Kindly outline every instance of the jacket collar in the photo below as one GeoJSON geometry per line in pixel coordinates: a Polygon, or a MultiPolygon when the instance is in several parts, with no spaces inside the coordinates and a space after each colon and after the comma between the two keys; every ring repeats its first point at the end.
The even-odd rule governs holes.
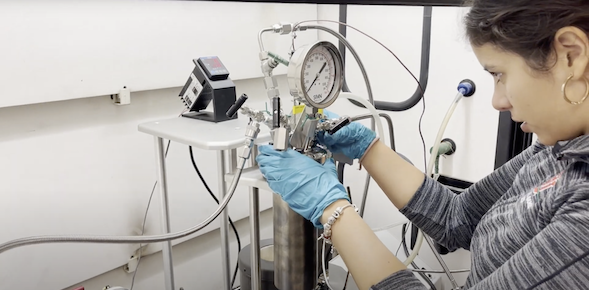
{"type": "Polygon", "coordinates": [[[566,141],[560,141],[556,143],[553,147],[552,151],[558,160],[562,160],[575,159],[589,163],[589,135],[582,135],[582,136],[566,141]]]}

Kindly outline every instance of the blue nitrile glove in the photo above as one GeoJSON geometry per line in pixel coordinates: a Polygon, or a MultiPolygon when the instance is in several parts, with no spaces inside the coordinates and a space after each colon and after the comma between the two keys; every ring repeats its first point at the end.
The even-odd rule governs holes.
{"type": "Polygon", "coordinates": [[[336,119],[340,117],[339,115],[333,112],[326,110],[324,110],[323,113],[328,119],[336,119]]]}
{"type": "Polygon", "coordinates": [[[334,164],[331,159],[327,161],[322,165],[309,157],[301,154],[291,149],[283,152],[275,150],[269,145],[259,146],[259,154],[256,159],[262,173],[273,191],[281,196],[284,201],[289,205],[291,209],[313,223],[317,228],[323,228],[320,220],[326,207],[338,200],[344,199],[349,201],[348,195],[343,185],[339,182],[334,164]]]}
{"type": "Polygon", "coordinates": [[[326,146],[328,150],[334,153],[341,153],[351,159],[360,159],[364,154],[367,149],[376,137],[376,133],[358,122],[352,122],[332,135],[326,132],[319,132],[317,135],[317,141],[321,144],[326,146]]]}

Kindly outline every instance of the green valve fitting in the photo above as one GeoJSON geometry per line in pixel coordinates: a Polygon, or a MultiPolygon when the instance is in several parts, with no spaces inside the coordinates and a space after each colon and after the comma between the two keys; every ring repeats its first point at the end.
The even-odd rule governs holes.
{"type": "MultiPolygon", "coordinates": [[[[456,150],[456,145],[452,139],[447,138],[442,140],[441,141],[441,142],[438,149],[438,152],[437,156],[446,155],[452,155],[456,150]]],[[[430,154],[433,149],[434,148],[430,148],[430,154]]]]}
{"type": "Polygon", "coordinates": [[[273,52],[268,52],[268,56],[272,58],[278,62],[286,66],[290,65],[289,64],[289,61],[276,54],[272,53],[273,52]]]}

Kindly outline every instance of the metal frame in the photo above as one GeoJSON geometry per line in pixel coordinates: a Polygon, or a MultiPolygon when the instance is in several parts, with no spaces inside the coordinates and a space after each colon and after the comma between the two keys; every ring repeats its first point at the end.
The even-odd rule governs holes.
{"type": "MultiPolygon", "coordinates": [[[[156,159],[158,178],[158,183],[160,191],[161,204],[162,230],[163,235],[171,232],[168,195],[166,167],[165,154],[165,148],[163,138],[154,136],[156,155],[156,159]]],[[[172,254],[172,241],[167,241],[162,243],[163,270],[164,274],[165,290],[175,290],[174,281],[173,261],[172,254]]]]}
{"type": "MultiPolygon", "coordinates": [[[[284,3],[315,4],[328,4],[361,5],[392,5],[415,6],[462,6],[463,1],[459,0],[432,0],[428,1],[408,0],[401,1],[399,0],[350,0],[346,1],[324,0],[309,1],[305,0],[285,0],[281,1],[261,0],[236,0],[232,1],[220,0],[209,0],[208,1],[225,2],[247,2],[270,3],[284,3]]],[[[187,0],[190,1],[207,1],[207,0],[187,0]]]]}
{"type": "MultiPolygon", "coordinates": [[[[228,232],[229,226],[229,219],[228,214],[229,210],[227,206],[222,212],[220,216],[220,229],[221,247],[222,257],[223,279],[223,289],[231,289],[231,274],[229,240],[229,236],[228,232]]],[[[225,175],[227,171],[225,164],[226,158],[226,151],[224,150],[217,151],[218,191],[218,196],[219,200],[223,200],[227,192],[227,185],[225,181],[225,175]]]]}
{"type": "MultiPolygon", "coordinates": [[[[171,232],[166,169],[165,152],[164,141],[162,137],[154,136],[155,141],[156,161],[161,202],[162,233],[166,234],[171,232]]],[[[226,207],[219,216],[220,224],[221,248],[223,276],[223,289],[231,290],[231,272],[229,242],[229,236],[228,232],[229,226],[228,208],[226,207]]],[[[226,193],[226,187],[225,176],[227,172],[231,172],[236,168],[231,166],[236,163],[236,151],[234,150],[217,150],[218,184],[218,196],[219,200],[224,200],[226,193]],[[229,157],[229,169],[225,166],[227,154],[229,157]]],[[[172,251],[172,241],[162,242],[163,270],[166,290],[175,290],[175,284],[172,251]]],[[[256,229],[257,235],[252,233],[252,242],[254,237],[259,241],[259,201],[257,197],[257,189],[254,189],[251,199],[251,204],[250,214],[252,217],[252,224],[256,229]]],[[[258,260],[258,274],[259,272],[259,258],[258,260]]],[[[256,256],[259,257],[259,249],[256,256]]],[[[252,255],[257,252],[252,251],[252,255]]]]}

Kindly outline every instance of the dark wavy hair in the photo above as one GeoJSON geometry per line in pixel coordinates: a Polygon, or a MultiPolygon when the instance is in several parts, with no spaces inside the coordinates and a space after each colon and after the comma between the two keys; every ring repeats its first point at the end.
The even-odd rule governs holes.
{"type": "Polygon", "coordinates": [[[589,34],[589,0],[466,0],[465,5],[471,8],[464,20],[466,28],[466,34],[472,45],[479,46],[486,44],[491,44],[507,52],[514,53],[524,58],[532,69],[545,72],[551,69],[555,63],[553,45],[555,35],[559,29],[569,26],[574,26],[589,34]]]}

